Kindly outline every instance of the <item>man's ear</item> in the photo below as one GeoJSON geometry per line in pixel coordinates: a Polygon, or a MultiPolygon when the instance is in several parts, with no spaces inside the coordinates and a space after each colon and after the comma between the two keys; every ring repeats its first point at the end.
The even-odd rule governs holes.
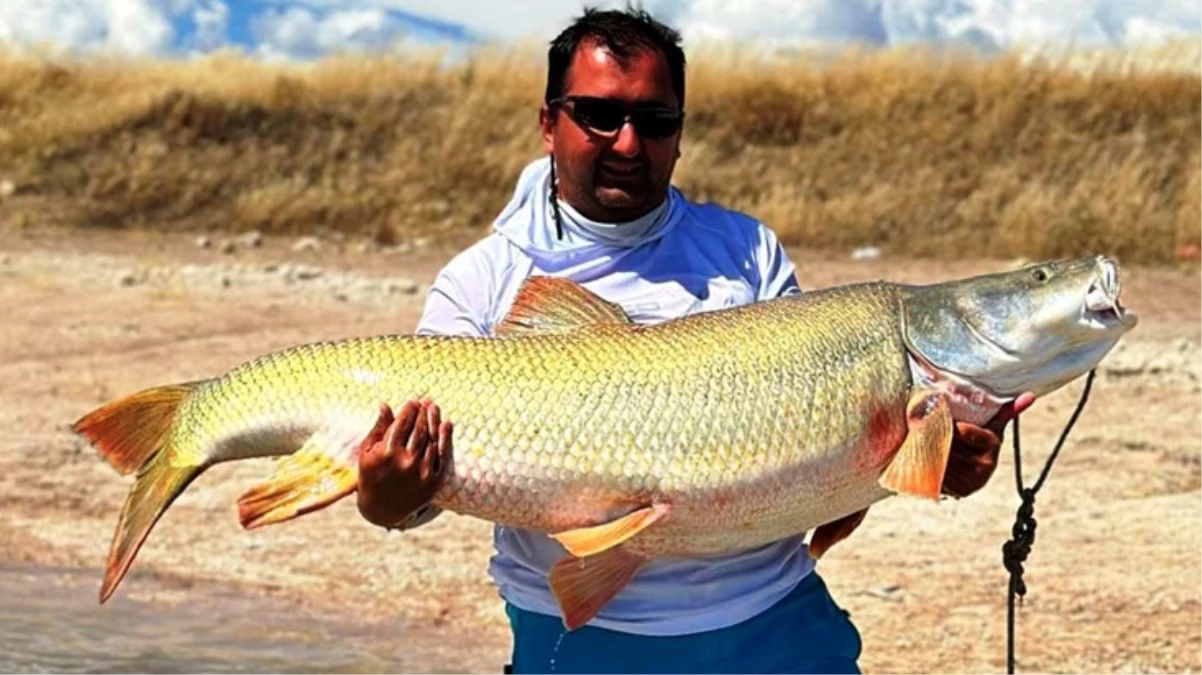
{"type": "Polygon", "coordinates": [[[551,155],[554,151],[554,138],[553,134],[554,128],[553,114],[548,105],[544,102],[541,106],[539,112],[539,123],[544,145],[544,152],[551,155]]]}

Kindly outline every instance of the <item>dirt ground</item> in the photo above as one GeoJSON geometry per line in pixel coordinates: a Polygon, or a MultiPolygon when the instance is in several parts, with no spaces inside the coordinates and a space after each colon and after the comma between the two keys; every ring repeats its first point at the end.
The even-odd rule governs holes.
{"type": "MultiPolygon", "coordinates": [[[[131,480],[117,475],[67,427],[96,404],[143,387],[217,374],[245,359],[301,342],[412,329],[428,283],[453,252],[434,249],[382,250],[323,239],[314,249],[297,251],[291,238],[226,245],[218,238],[201,247],[194,236],[12,230],[0,233],[0,549],[0,563],[73,566],[94,570],[97,588],[115,520],[131,480]]],[[[1200,501],[1200,290],[1198,269],[1134,269],[1125,271],[1125,304],[1141,315],[1141,324],[1103,365],[1088,405],[1037,503],[1038,537],[1027,565],[1028,596],[1017,617],[1020,672],[1199,672],[1202,508],[1200,501]]],[[[412,533],[386,533],[359,518],[352,499],[288,524],[245,533],[236,522],[235,500],[270,467],[266,460],[215,467],[200,478],[162,518],[118,594],[180,604],[207,585],[238,584],[248,594],[278,597],[346,621],[424,626],[421,638],[443,644],[426,670],[500,671],[510,647],[501,603],[485,571],[491,549],[490,524],[450,514],[412,533]]],[[[1005,576],[1000,555],[1017,503],[1008,437],[1004,462],[988,488],[964,501],[932,504],[894,499],[874,508],[859,531],[824,557],[818,568],[864,635],[863,668],[869,672],[1002,672],[1005,668],[1005,576]]],[[[1005,261],[825,260],[796,251],[802,285],[811,288],[872,278],[919,281],[1000,269],[1005,261]]],[[[1038,403],[1021,421],[1027,481],[1031,482],[1076,402],[1081,383],[1038,403]]]]}

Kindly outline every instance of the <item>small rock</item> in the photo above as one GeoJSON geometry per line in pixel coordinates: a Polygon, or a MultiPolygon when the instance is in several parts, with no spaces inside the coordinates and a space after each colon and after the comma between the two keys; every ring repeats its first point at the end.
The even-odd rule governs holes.
{"type": "Polygon", "coordinates": [[[388,281],[385,286],[387,293],[392,294],[411,295],[416,294],[419,288],[419,284],[415,281],[408,279],[401,278],[388,281]]]}
{"type": "Polygon", "coordinates": [[[253,230],[238,236],[238,244],[247,248],[256,248],[262,245],[263,237],[261,232],[257,230],[253,230]]]}
{"type": "Polygon", "coordinates": [[[142,275],[134,270],[127,270],[119,274],[118,281],[121,286],[134,286],[142,280],[142,275]]]}
{"type": "Polygon", "coordinates": [[[205,249],[210,248],[212,242],[210,237],[202,235],[198,237],[194,240],[195,247],[205,249]]]}
{"type": "Polygon", "coordinates": [[[236,248],[236,243],[232,240],[227,239],[222,242],[220,247],[220,251],[225,254],[231,254],[235,252],[236,248]]]}
{"type": "Polygon", "coordinates": [[[903,590],[902,586],[895,584],[891,584],[868,589],[860,592],[860,594],[891,602],[896,602],[900,601],[903,590]]]}
{"type": "Polygon", "coordinates": [[[11,180],[6,179],[4,180],[0,180],[0,199],[10,197],[16,193],[16,184],[11,180]]]}
{"type": "Polygon", "coordinates": [[[298,239],[294,242],[291,248],[292,252],[297,252],[316,251],[320,249],[320,240],[316,237],[310,236],[306,236],[298,239]]]}
{"type": "Polygon", "coordinates": [[[222,288],[228,288],[232,285],[232,281],[230,277],[226,275],[223,275],[220,281],[222,288]]]}
{"type": "Polygon", "coordinates": [[[854,250],[851,255],[851,259],[857,261],[875,260],[880,258],[881,252],[878,247],[861,247],[854,250]]]}
{"type": "Polygon", "coordinates": [[[11,257],[7,254],[3,254],[5,255],[0,256],[0,266],[4,266],[9,264],[11,261],[11,257]]]}
{"type": "Polygon", "coordinates": [[[285,265],[280,268],[280,274],[288,281],[304,281],[314,279],[319,277],[323,274],[323,270],[318,267],[307,265],[285,265]]]}

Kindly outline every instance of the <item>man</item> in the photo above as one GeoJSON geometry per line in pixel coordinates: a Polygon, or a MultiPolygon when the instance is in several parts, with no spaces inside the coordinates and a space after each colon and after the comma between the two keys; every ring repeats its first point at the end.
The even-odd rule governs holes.
{"type": "MultiPolygon", "coordinates": [[[[792,263],[770,229],[748,216],[713,205],[692,203],[670,184],[681,141],[685,95],[684,61],[677,34],[638,10],[587,12],[553,41],[540,123],[546,156],[525,168],[513,197],[498,218],[493,233],[453,259],[437,277],[418,327],[418,333],[489,336],[506,314],[523,280],[534,274],[567,277],[624,308],[634,321],[648,324],[800,292],[792,263]]],[[[546,581],[547,571],[565,551],[543,534],[496,527],[490,571],[505,602],[514,637],[513,672],[858,672],[859,634],[829,594],[800,535],[730,556],[653,561],[585,627],[567,634],[546,581]]],[[[436,400],[403,405],[394,421],[386,407],[362,457],[358,504],[365,518],[381,526],[410,528],[434,518],[438,511],[425,505],[437,488],[454,438],[450,424],[439,419],[436,400]]],[[[1007,412],[988,429],[960,426],[945,492],[960,497],[981,487],[992,474],[1007,412]]]]}

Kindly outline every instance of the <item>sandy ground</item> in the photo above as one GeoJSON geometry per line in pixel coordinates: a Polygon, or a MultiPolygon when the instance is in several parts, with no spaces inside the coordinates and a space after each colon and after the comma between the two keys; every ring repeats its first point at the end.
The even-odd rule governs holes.
{"type": "MultiPolygon", "coordinates": [[[[68,430],[68,424],[99,403],[142,387],[213,375],[260,353],[302,342],[412,329],[427,285],[451,250],[380,251],[326,241],[316,250],[295,252],[291,240],[268,238],[256,247],[197,246],[192,236],[6,230],[0,240],[0,562],[81,567],[94,572],[97,586],[118,510],[129,485],[68,430]]],[[[1087,407],[1037,504],[1038,538],[1026,569],[1029,593],[1018,617],[1021,672],[1198,672],[1200,666],[1200,525],[1200,295],[1198,270],[1129,269],[1124,302],[1142,316],[1141,326],[1104,364],[1087,407]]],[[[360,520],[351,499],[297,521],[249,533],[238,527],[234,503],[241,492],[268,473],[267,460],[218,466],[201,477],[162,519],[118,594],[180,604],[206,587],[239,584],[246,594],[278,597],[345,621],[422,626],[420,639],[440,642],[425,670],[499,672],[510,647],[501,604],[484,570],[491,549],[490,524],[449,514],[413,533],[387,533],[360,520]]],[[[1008,444],[1004,463],[989,487],[965,501],[931,504],[894,499],[873,509],[860,531],[825,557],[819,568],[864,635],[863,669],[872,672],[999,672],[1005,669],[1005,574],[999,557],[1017,504],[1008,444]]],[[[803,285],[815,287],[871,278],[918,281],[999,269],[1004,262],[825,261],[798,253],[803,285]]],[[[1076,401],[1080,384],[1041,402],[1023,419],[1027,482],[1031,482],[1076,401]]]]}

